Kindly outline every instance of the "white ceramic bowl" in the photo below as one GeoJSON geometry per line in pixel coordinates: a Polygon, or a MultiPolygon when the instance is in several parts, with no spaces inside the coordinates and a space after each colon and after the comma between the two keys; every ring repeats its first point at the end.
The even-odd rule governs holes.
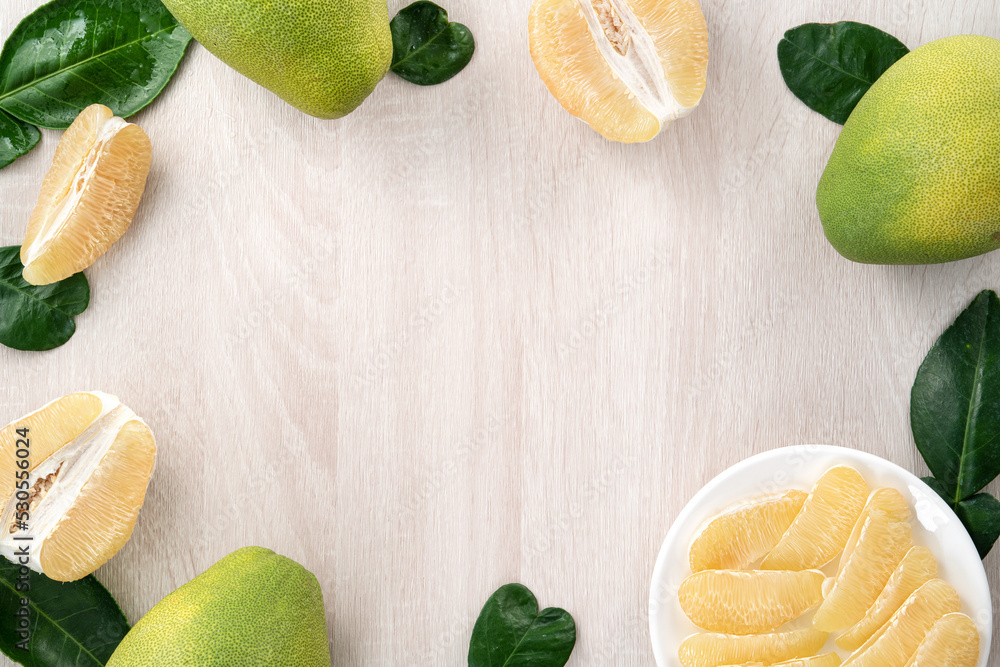
{"type": "MultiPolygon", "coordinates": [[[[807,492],[825,471],[837,464],[851,465],[862,474],[871,488],[893,487],[901,491],[914,510],[913,533],[915,543],[930,548],[939,562],[939,577],[953,585],[962,599],[963,611],[977,623],[981,637],[981,653],[978,667],[987,667],[992,629],[992,599],[986,574],[973,542],[958,518],[934,491],[910,472],[877,456],[856,450],[824,445],[804,445],[778,449],[749,458],[724,471],[697,493],[677,517],[668,533],[659,553],[652,577],[649,606],[651,640],[658,667],[679,667],[677,652],[682,640],[698,630],[687,618],[680,607],[677,596],[679,585],[691,573],[688,555],[693,538],[708,521],[728,506],[755,496],[768,495],[793,487],[807,492]]],[[[825,651],[835,651],[846,658],[847,654],[837,650],[832,638],[825,651]]]]}

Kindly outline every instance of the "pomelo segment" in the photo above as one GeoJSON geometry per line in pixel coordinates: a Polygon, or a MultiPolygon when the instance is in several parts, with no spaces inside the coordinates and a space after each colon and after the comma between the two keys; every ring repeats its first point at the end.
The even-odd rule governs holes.
{"type": "Polygon", "coordinates": [[[529,16],[529,40],[533,61],[545,85],[567,111],[583,120],[608,139],[629,143],[647,141],[672,121],[687,115],[698,105],[705,88],[708,57],[708,35],[704,17],[697,0],[535,0],[529,16]]]}
{"type": "Polygon", "coordinates": [[[693,572],[712,569],[745,569],[772,550],[800,511],[808,494],[797,490],[792,490],[780,495],[761,498],[749,503],[733,506],[711,521],[694,540],[690,550],[690,564],[693,572]]]}
{"type": "Polygon", "coordinates": [[[724,667],[839,667],[842,662],[839,656],[833,653],[781,662],[766,665],[760,662],[744,663],[741,665],[728,665],[724,667]]]}
{"type": "Polygon", "coordinates": [[[29,222],[20,257],[24,266],[23,277],[27,282],[38,285],[50,284],[66,278],[88,267],[114,243],[130,226],[143,192],[150,167],[152,151],[150,141],[142,129],[114,116],[110,109],[102,105],[93,105],[83,110],[58,143],[54,159],[29,222]]]}
{"type": "Polygon", "coordinates": [[[681,584],[678,595],[681,607],[695,625],[707,631],[741,635],[769,632],[801,616],[807,611],[817,606],[823,599],[823,586],[826,576],[820,571],[760,571],[708,570],[690,576],[681,584]]]}
{"type": "Polygon", "coordinates": [[[117,552],[129,538],[142,505],[155,461],[156,450],[153,436],[144,422],[113,396],[94,392],[68,395],[0,430],[0,478],[14,480],[20,476],[19,487],[7,485],[0,534],[0,554],[13,560],[18,549],[30,539],[28,567],[59,581],[73,581],[93,572],[117,552]]]}
{"type": "Polygon", "coordinates": [[[761,565],[761,569],[788,570],[800,570],[820,568],[828,563],[843,550],[864,507],[868,494],[867,484],[856,469],[846,466],[837,466],[827,471],[818,481],[805,501],[801,510],[786,533],[775,547],[764,559],[761,565]]]}
{"type": "Polygon", "coordinates": [[[743,636],[709,633],[693,635],[684,640],[679,649],[679,659],[682,667],[717,667],[724,665],[759,662],[768,665],[784,661],[813,656],[826,644],[829,634],[812,629],[805,629],[790,632],[743,636]]]}
{"type": "Polygon", "coordinates": [[[101,415],[105,405],[99,395],[88,392],[79,392],[54,400],[35,412],[13,422],[0,430],[0,470],[12,472],[0,476],[0,499],[9,499],[14,493],[17,480],[13,471],[19,470],[17,450],[28,451],[30,464],[36,464],[45,460],[67,443],[73,441],[101,415]],[[27,438],[30,444],[29,448],[25,449],[22,437],[16,433],[17,429],[27,429],[27,438]]]}
{"type": "Polygon", "coordinates": [[[936,622],[947,614],[959,611],[961,604],[957,593],[952,586],[939,579],[934,579],[917,590],[879,631],[874,635],[844,663],[844,667],[904,667],[936,622]]]}
{"type": "Polygon", "coordinates": [[[873,605],[867,610],[865,617],[836,640],[837,646],[845,651],[854,651],[863,645],[875,632],[879,630],[919,587],[931,580],[937,578],[938,564],[932,553],[926,547],[916,546],[908,552],[891,576],[886,586],[873,605]]]}
{"type": "Polygon", "coordinates": [[[119,551],[130,538],[155,462],[155,447],[153,437],[147,425],[137,418],[125,423],[90,478],[48,536],[40,551],[39,558],[42,569],[49,577],[62,581],[71,581],[90,573],[119,551]]]}
{"type": "Polygon", "coordinates": [[[944,616],[936,622],[905,667],[976,667],[980,654],[980,636],[977,628],[972,619],[962,613],[951,613],[944,616]]]}
{"type": "Polygon", "coordinates": [[[911,511],[909,505],[903,496],[898,490],[890,488],[880,488],[873,492],[869,498],[858,520],[844,549],[838,569],[838,576],[843,570],[850,559],[869,517],[874,515],[885,521],[906,522],[911,518],[911,511]]]}
{"type": "Polygon", "coordinates": [[[895,569],[913,545],[909,519],[910,513],[907,503],[900,492],[894,489],[880,489],[873,494],[858,523],[860,529],[854,544],[849,543],[842,560],[841,569],[832,589],[814,616],[813,625],[818,629],[830,632],[838,631],[853,626],[865,617],[865,612],[875,603],[895,569]]]}

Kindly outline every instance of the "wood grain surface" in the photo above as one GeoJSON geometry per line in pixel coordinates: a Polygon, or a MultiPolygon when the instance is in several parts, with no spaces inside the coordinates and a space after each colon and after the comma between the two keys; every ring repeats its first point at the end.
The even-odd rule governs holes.
{"type": "MultiPolygon", "coordinates": [[[[647,601],[652,564],[672,520],[692,495],[722,469],[752,454],[786,445],[818,442],[861,448],[923,474],[909,427],[909,392],[918,365],[935,339],[981,288],[1000,288],[1000,253],[928,268],[863,266],[843,260],[823,238],[814,203],[815,186],[840,128],[799,104],[782,83],[774,50],[784,30],[807,21],[859,20],[880,26],[912,46],[960,32],[1000,36],[1000,4],[911,0],[706,0],[703,4],[711,35],[710,83],[700,109],[647,145],[611,144],[561,110],[533,69],[525,31],[529,0],[451,1],[451,18],[469,25],[479,42],[472,65],[445,85],[421,89],[390,75],[357,112],[339,122],[310,119],[228,68],[196,44],[165,94],[135,118],[152,138],[155,156],[148,188],[131,231],[89,270],[93,299],[70,343],[47,354],[0,349],[0,413],[5,423],[67,392],[93,388],[115,394],[149,421],[159,443],[158,465],[131,542],[98,573],[134,623],[158,600],[237,547],[261,544],[293,558],[317,574],[324,590],[334,665],[463,665],[475,616],[494,588],[514,580],[575,615],[580,637],[570,665],[651,665],[647,601]]],[[[59,135],[47,130],[39,147],[0,173],[0,245],[19,244],[59,135]]],[[[3,0],[0,31],[5,37],[39,0],[3,0]]],[[[994,584],[1000,575],[997,550],[985,562],[994,584]]]]}

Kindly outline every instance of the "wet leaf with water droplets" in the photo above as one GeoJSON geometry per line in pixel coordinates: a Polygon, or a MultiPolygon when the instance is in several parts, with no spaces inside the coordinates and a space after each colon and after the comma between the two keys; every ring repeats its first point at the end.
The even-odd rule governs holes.
{"type": "Polygon", "coordinates": [[[174,73],[191,39],[190,34],[180,26],[159,0],[55,0],[40,7],[22,21],[7,40],[0,55],[0,108],[19,120],[48,129],[66,129],[84,108],[96,103],[110,107],[117,116],[127,118],[146,106],[162,91],[174,73]]]}

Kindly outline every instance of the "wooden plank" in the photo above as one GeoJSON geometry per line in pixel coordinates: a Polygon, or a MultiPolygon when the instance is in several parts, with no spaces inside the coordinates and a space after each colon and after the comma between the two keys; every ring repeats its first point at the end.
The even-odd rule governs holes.
{"type": "MultiPolygon", "coordinates": [[[[814,206],[814,189],[839,128],[803,107],[782,85],[774,50],[783,31],[803,22],[855,19],[883,27],[913,46],[946,35],[971,32],[1000,37],[1000,9],[987,2],[855,1],[850,9],[817,0],[705,1],[712,50],[709,89],[698,111],[646,146],[611,145],[563,111],[538,80],[527,51],[527,0],[500,0],[447,7],[475,33],[480,48],[469,69],[443,86],[419,89],[390,75],[358,112],[340,121],[319,121],[297,112],[195,46],[165,95],[136,118],[153,139],[156,162],[134,228],[88,272],[95,296],[70,344],[44,355],[0,349],[0,405],[5,422],[69,391],[92,388],[115,393],[149,421],[161,447],[158,465],[135,534],[122,552],[98,573],[134,621],[166,594],[239,546],[259,544],[294,558],[316,573],[324,589],[335,665],[464,664],[472,623],[490,592],[510,580],[527,584],[544,604],[568,608],[581,629],[572,665],[650,665],[647,595],[654,558],[674,516],[706,480],[750,454],[785,445],[819,442],[862,448],[921,472],[908,423],[909,386],[928,347],[979,289],[1000,285],[1000,255],[923,268],[867,267],[845,262],[824,240],[814,206]]],[[[0,243],[18,244],[59,135],[47,131],[39,148],[0,173],[0,243]]],[[[38,0],[7,0],[0,12],[0,33],[7,35],[38,0]]],[[[1000,559],[987,559],[990,578],[1000,577],[1000,559]]]]}

